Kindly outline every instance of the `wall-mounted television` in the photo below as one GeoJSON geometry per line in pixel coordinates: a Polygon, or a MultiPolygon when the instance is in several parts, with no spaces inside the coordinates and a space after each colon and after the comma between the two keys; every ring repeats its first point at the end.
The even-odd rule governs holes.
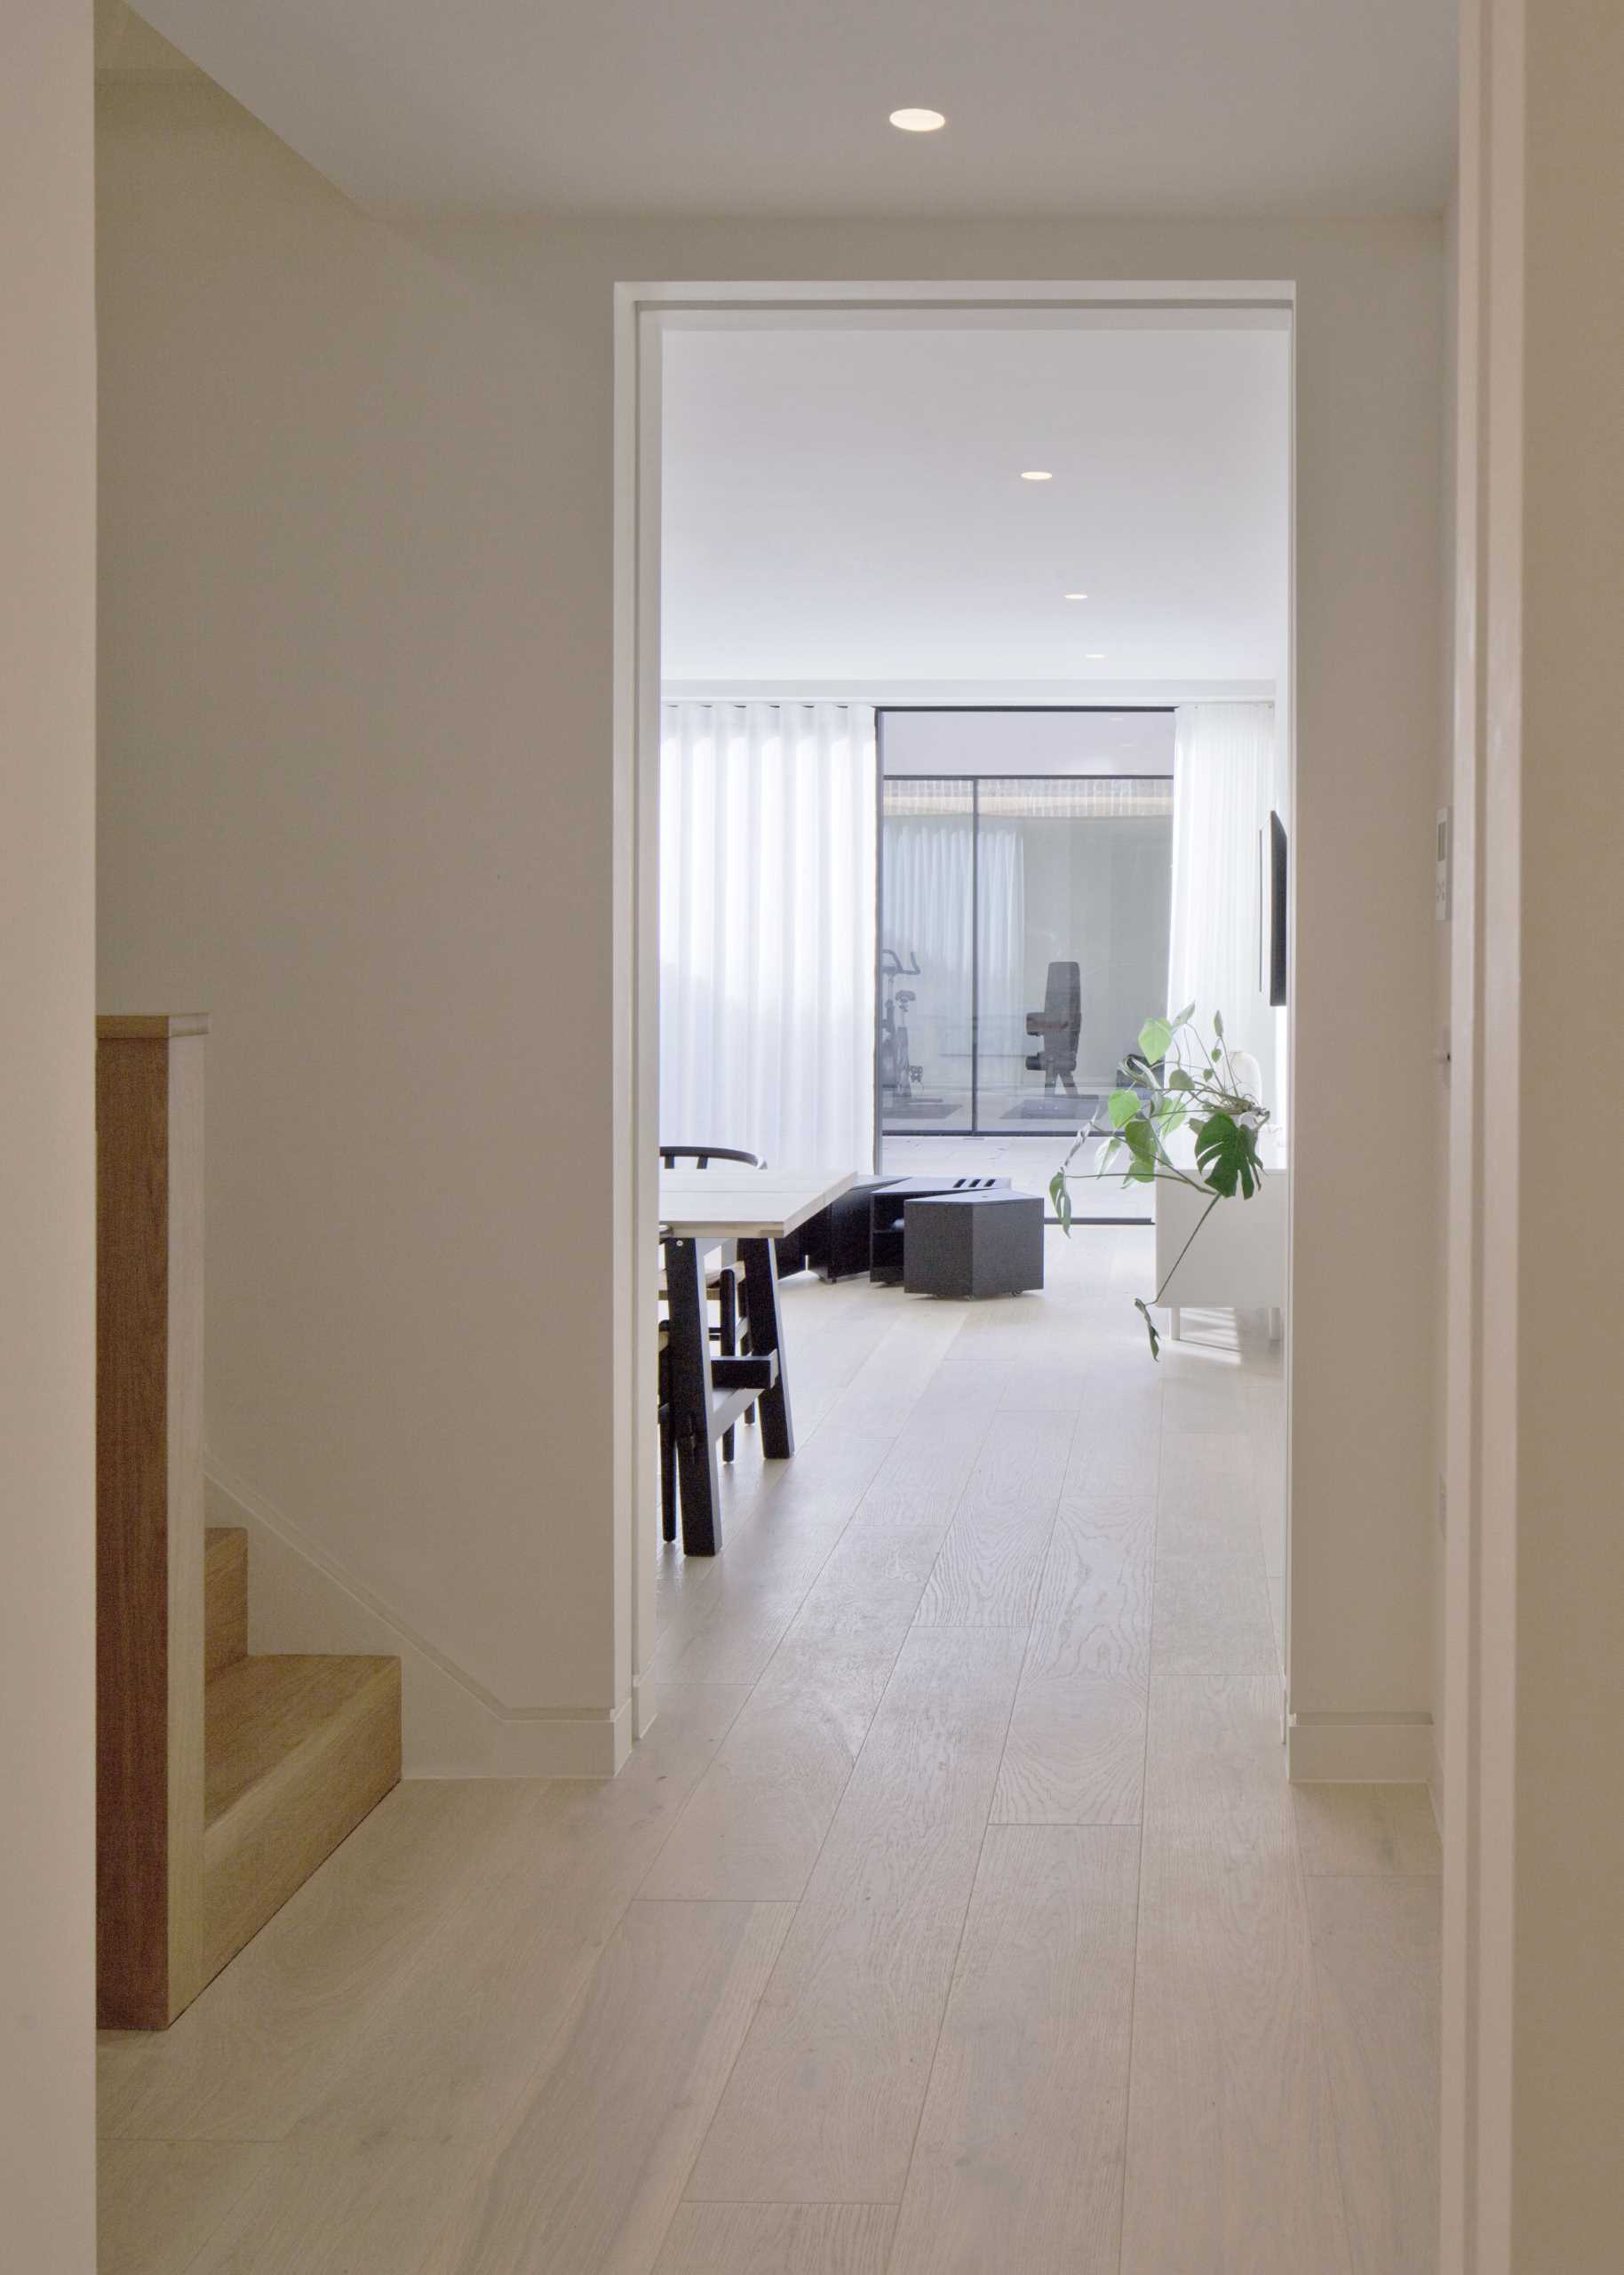
{"type": "Polygon", "coordinates": [[[1287,836],[1278,813],[1271,811],[1270,832],[1270,946],[1269,1000],[1271,1006],[1284,1006],[1287,1000],[1287,836]]]}

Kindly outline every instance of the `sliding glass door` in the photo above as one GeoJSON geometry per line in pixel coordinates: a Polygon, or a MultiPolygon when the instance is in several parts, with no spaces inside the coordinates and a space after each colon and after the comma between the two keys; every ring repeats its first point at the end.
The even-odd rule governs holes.
{"type": "Polygon", "coordinates": [[[1077,1126],[1111,1082],[1146,1016],[1164,1003],[1167,973],[1172,841],[1172,782],[1168,777],[986,775],[888,777],[882,782],[879,1082],[882,1132],[1015,1134],[1077,1126]]]}

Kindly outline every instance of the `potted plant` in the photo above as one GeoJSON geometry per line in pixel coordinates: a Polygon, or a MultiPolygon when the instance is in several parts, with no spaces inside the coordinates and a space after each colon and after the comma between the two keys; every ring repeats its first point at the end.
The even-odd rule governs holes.
{"type": "Polygon", "coordinates": [[[1254,1197],[1264,1177],[1258,1145],[1270,1112],[1239,1081],[1225,1039],[1222,1013],[1214,1011],[1210,1045],[1197,1026],[1193,1003],[1174,1017],[1149,1018],[1139,1033],[1139,1050],[1119,1068],[1119,1082],[1079,1134],[1048,1187],[1056,1217],[1069,1237],[1071,1223],[1070,1165],[1085,1144],[1102,1136],[1107,1140],[1093,1174],[1103,1178],[1126,1159],[1123,1186],[1162,1181],[1179,1183],[1207,1196],[1206,1205],[1153,1297],[1134,1299],[1147,1326],[1152,1358],[1158,1359],[1160,1338],[1151,1315],[1214,1208],[1223,1199],[1254,1197]],[[1187,1123],[1193,1136],[1195,1169],[1182,1167],[1170,1156],[1166,1140],[1187,1123]]]}

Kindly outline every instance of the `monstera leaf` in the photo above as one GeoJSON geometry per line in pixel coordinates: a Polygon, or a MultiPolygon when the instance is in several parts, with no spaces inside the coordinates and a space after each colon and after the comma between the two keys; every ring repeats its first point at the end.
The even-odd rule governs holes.
{"type": "Polygon", "coordinates": [[[1214,1193],[1229,1199],[1238,1188],[1244,1199],[1251,1199],[1262,1180],[1262,1171],[1258,1159],[1256,1130],[1221,1110],[1193,1125],[1197,1162],[1206,1184],[1214,1193]]]}

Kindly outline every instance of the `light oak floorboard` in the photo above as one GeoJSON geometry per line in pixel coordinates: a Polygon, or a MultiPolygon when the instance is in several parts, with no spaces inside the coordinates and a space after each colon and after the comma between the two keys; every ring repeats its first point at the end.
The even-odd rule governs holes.
{"type": "Polygon", "coordinates": [[[1437,1875],[1442,1871],[1441,1845],[1429,1792],[1423,1785],[1364,1784],[1298,1784],[1292,1789],[1298,1840],[1305,1872],[1311,1875],[1437,1875]]]}
{"type": "Polygon", "coordinates": [[[103,2141],[98,2157],[98,2275],[185,2275],[211,2233],[250,2185],[273,2151],[269,2144],[241,2143],[103,2141]]]}
{"type": "Polygon", "coordinates": [[[543,2074],[481,2187],[466,2238],[434,2261],[435,2275],[649,2275],[681,2193],[684,2180],[771,1970],[792,1914],[784,1905],[636,1903],[632,1906],[594,1975],[568,2035],[543,2074]]]}
{"type": "Polygon", "coordinates": [[[967,1401],[927,1424],[912,1424],[898,1438],[801,1606],[801,1613],[829,1619],[861,1604],[865,1618],[912,1620],[991,1422],[991,1410],[967,1401]]]}
{"type": "MultiPolygon", "coordinates": [[[[967,1314],[967,1307],[943,1305],[926,1307],[898,1295],[889,1299],[901,1309],[890,1317],[884,1340],[875,1348],[872,1361],[848,1382],[829,1410],[822,1425],[840,1437],[855,1431],[896,1435],[912,1417],[920,1400],[931,1392],[944,1364],[949,1361],[967,1314]]],[[[883,1291],[864,1289],[859,1300],[872,1303],[883,1291]]]]}
{"type": "Polygon", "coordinates": [[[1432,1878],[1365,1878],[1310,1880],[1308,1893],[1355,2275],[1434,2275],[1437,2264],[1439,1991],[1440,1973],[1439,1882],[1432,1878]]]}
{"type": "Polygon", "coordinates": [[[944,1421],[959,1426],[970,1422],[990,1423],[999,1409],[1011,1374],[1008,1363],[962,1358],[958,1344],[952,1355],[935,1369],[909,1411],[905,1432],[917,1440],[944,1421]]]}
{"type": "Polygon", "coordinates": [[[739,1692],[697,1688],[678,1694],[617,1780],[538,1782],[528,1789],[528,1813],[464,1901],[449,1914],[398,1986],[398,1996],[354,2045],[352,2055],[301,2121],[305,2132],[349,2138],[490,2139],[506,2124],[539,2067],[739,1704],[739,1692]],[[694,1724],[709,1742],[696,1744],[694,1724]]]}
{"type": "Polygon", "coordinates": [[[1142,1395],[1090,1378],[1086,1389],[1062,1490],[1063,1504],[1086,1506],[1103,1505],[1117,1510],[1155,1505],[1161,1459],[1161,1407],[1158,1389],[1142,1395]]]}
{"type": "Polygon", "coordinates": [[[988,1833],[899,2220],[889,2275],[983,2275],[999,2268],[1036,2275],[1115,2275],[1118,2244],[1134,1965],[1138,1839],[1129,1829],[994,1826],[988,1833]]]}
{"type": "Polygon", "coordinates": [[[912,1628],[910,1616],[874,1616],[860,1602],[843,1603],[831,1594],[809,1599],[784,1638],[752,1698],[792,1695],[813,1696],[837,1715],[854,1758],[869,1728],[912,1628]]]}
{"type": "Polygon", "coordinates": [[[1030,1626],[1054,1526],[1074,1425],[1071,1415],[1023,1414],[999,1416],[988,1433],[921,1599],[917,1619],[925,1625],[1030,1626]]]}
{"type": "Polygon", "coordinates": [[[657,1623],[661,1649],[669,1655],[679,1635],[689,1641],[716,1613],[737,1608],[761,1591],[809,1585],[890,1448],[896,1431],[803,1430],[798,1417],[798,1452],[790,1462],[769,1462],[761,1455],[759,1432],[739,1425],[736,1462],[719,1465],[722,1514],[722,1549],[714,1558],[685,1557],[679,1543],[658,1545],[657,1569],[657,1623]]]}
{"type": "Polygon", "coordinates": [[[1278,1664],[1262,1554],[1190,1556],[1162,1553],[1159,1548],[1156,1559],[1151,1661],[1153,1675],[1258,1675],[1275,1672],[1278,1664]]]}
{"type": "Polygon", "coordinates": [[[678,2208],[654,2275],[886,2275],[888,2256],[896,2216],[895,2207],[877,2205],[684,2204],[678,2208]]]}
{"type": "Polygon", "coordinates": [[[1261,1555],[1262,1544],[1253,1445],[1248,1436],[1169,1431],[1162,1448],[1159,1477],[1158,1545],[1163,1553],[1261,1555]]]}
{"type": "Polygon", "coordinates": [[[690,1638],[678,1632],[657,1648],[651,1671],[656,1683],[696,1685],[753,1684],[768,1664],[803,1600],[807,1583],[795,1581],[786,1586],[744,1593],[741,1599],[720,1605],[690,1638]]]}
{"type": "Polygon", "coordinates": [[[102,2137],[280,2139],[328,2082],[358,2032],[399,1995],[401,1981],[444,1916],[490,1868],[523,1811],[526,1788],[514,1784],[423,1781],[397,1786],[167,2032],[106,2035],[98,2043],[100,2124],[102,2137]]]}
{"type": "Polygon", "coordinates": [[[195,2261],[187,2275],[428,2275],[443,2239],[469,2218],[478,2161],[467,2147],[382,2142],[346,2143],[309,2142],[280,2146],[195,2261]]]}
{"type": "Polygon", "coordinates": [[[758,1688],[690,1800],[642,1886],[641,1894],[651,1898],[799,1900],[848,1779],[857,1750],[850,1739],[853,1716],[812,1689],[775,1693],[758,1688]]]}
{"type": "Polygon", "coordinates": [[[1024,1645],[1019,1632],[991,1630],[917,1631],[906,1645],[800,1905],[783,1955],[686,2191],[694,2200],[831,2202],[899,2200],[971,1888],[1024,1645]]]}
{"type": "Polygon", "coordinates": [[[1096,1503],[1080,1505],[1063,1502],[1052,1533],[1033,1607],[1034,1632],[1027,1672],[1039,1677],[1087,1674],[1148,1677],[1150,1667],[1156,1517],[1151,1502],[1111,1508],[1096,1503]]]}
{"type": "MultiPolygon", "coordinates": [[[[988,2271],[1094,2263],[1113,2134],[1087,2118],[1066,2027],[1092,1918],[1069,1872],[1012,1874],[1007,1859],[1134,1848],[1133,1828],[984,1825],[991,1809],[1095,1808],[1088,1765],[1150,1668],[1153,1613],[1159,1665],[1244,1658],[1256,1624],[1248,1572],[1270,1569],[1267,1540],[1237,1551],[1244,1503],[1197,1515],[1251,1461],[1260,1524],[1282,1417],[1278,1362],[1246,1322],[1207,1321],[1214,1346],[1152,1368],[1127,1300],[1147,1285],[1150,1234],[1129,1229],[1050,1241],[1048,1293],[1011,1306],[924,1305],[893,1291],[791,1282],[800,1452],[769,1465],[749,1432],[723,1487],[727,1546],[716,1560],[663,1560],[658,1585],[666,1661],[759,1681],[666,1684],[652,1733],[613,1784],[409,1784],[383,1803],[169,2033],[103,2039],[108,2250],[138,2254],[127,2275],[171,2275],[163,2248],[212,2275],[483,2275],[589,2265],[673,2275],[881,2275],[904,2191],[923,2263],[952,2269],[960,2230],[988,2271]],[[912,1626],[959,1508],[1031,1423],[1047,1432],[1077,1419],[1032,1604],[1035,1629],[912,1626]],[[768,1915],[810,1867],[775,1971],[693,1919],[768,1915]],[[944,2239],[929,2243],[935,2198],[959,2208],[944,2239]]],[[[1157,1676],[1123,2225],[1126,2275],[1340,2275],[1349,2263],[1329,2205],[1377,2166],[1357,2263],[1411,2275],[1426,2124],[1413,2063],[1437,1974],[1407,1910],[1435,1849],[1419,1789],[1284,1788],[1273,1648],[1255,1680],[1157,1676]],[[1375,2138],[1389,2110],[1401,2111],[1408,2164],[1375,2138]]],[[[1088,2004],[1088,2028],[1116,2012],[1104,1989],[1088,2004]]]]}
{"type": "Polygon", "coordinates": [[[1230,1435],[1244,1441],[1248,1431],[1244,1375],[1232,1343],[1227,1350],[1196,1342],[1186,1347],[1164,1338],[1159,1370],[1163,1382],[1163,1425],[1166,1437],[1189,1433],[1203,1435],[1230,1435]]]}
{"type": "Polygon", "coordinates": [[[1134,1677],[1086,1676],[1036,1680],[1027,1675],[1018,1691],[993,1800],[993,1823],[1067,1825],[1137,1824],[1142,1810],[1147,1704],[1146,1687],[1134,1677]]]}
{"type": "Polygon", "coordinates": [[[1307,1911],[1279,1738],[1279,1694],[1276,1680],[1154,1678],[1151,1684],[1121,2275],[1166,2275],[1177,2269],[1226,2275],[1346,2275],[1349,2259],[1307,1911]]]}
{"type": "Polygon", "coordinates": [[[1270,1571],[1267,1576],[1267,1586],[1278,1665],[1284,1674],[1286,1656],[1286,1584],[1285,1572],[1270,1571]]]}
{"type": "Polygon", "coordinates": [[[1011,1365],[999,1394],[999,1411],[1076,1417],[1081,1413],[1087,1393],[1086,1362],[1080,1352],[1065,1356],[1058,1337],[1052,1340],[1048,1353],[1011,1365]]]}

